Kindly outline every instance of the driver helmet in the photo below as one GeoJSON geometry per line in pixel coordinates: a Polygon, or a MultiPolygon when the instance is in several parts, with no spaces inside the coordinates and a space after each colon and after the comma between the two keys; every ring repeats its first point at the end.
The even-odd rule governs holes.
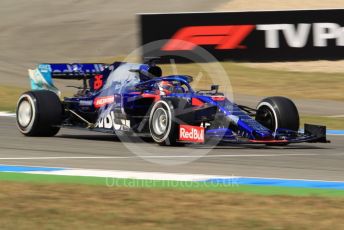
{"type": "Polygon", "coordinates": [[[163,92],[167,95],[172,93],[174,88],[173,84],[171,82],[167,81],[162,81],[158,83],[159,89],[159,90],[163,92]]]}

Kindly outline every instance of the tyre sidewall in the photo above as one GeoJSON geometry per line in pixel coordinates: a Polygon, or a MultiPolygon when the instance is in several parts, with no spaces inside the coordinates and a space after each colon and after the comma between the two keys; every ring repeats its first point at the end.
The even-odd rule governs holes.
{"type": "Polygon", "coordinates": [[[284,128],[289,129],[294,131],[298,131],[299,127],[299,115],[297,109],[295,105],[290,99],[283,97],[271,97],[263,99],[259,104],[258,103],[257,110],[264,106],[268,108],[272,113],[274,117],[275,123],[275,130],[272,131],[275,131],[279,128],[284,128]]]}
{"type": "Polygon", "coordinates": [[[37,91],[30,91],[23,94],[19,99],[17,105],[16,113],[17,117],[17,126],[21,133],[28,136],[54,136],[58,132],[60,128],[58,126],[61,122],[63,108],[61,103],[57,95],[51,91],[43,90],[37,91]],[[29,101],[32,111],[32,116],[29,124],[25,128],[19,124],[18,115],[18,111],[20,103],[25,100],[29,101]]]}
{"type": "Polygon", "coordinates": [[[149,127],[151,135],[154,141],[160,144],[161,144],[167,141],[171,132],[172,126],[172,109],[170,108],[171,104],[166,101],[162,100],[158,101],[153,105],[153,106],[150,113],[149,120],[149,127]],[[160,108],[162,108],[165,110],[168,117],[168,125],[166,131],[161,135],[157,135],[154,131],[153,126],[152,128],[153,122],[153,117],[154,113],[160,108]]]}
{"type": "Polygon", "coordinates": [[[37,107],[37,103],[36,99],[32,94],[31,92],[27,92],[23,94],[22,94],[18,101],[17,105],[16,114],[16,118],[17,122],[16,123],[19,130],[24,134],[29,135],[34,133],[34,130],[36,130],[38,118],[37,107]],[[25,127],[20,124],[19,121],[19,117],[18,110],[21,103],[26,100],[27,101],[28,101],[31,107],[31,116],[30,123],[26,126],[25,127]]]}

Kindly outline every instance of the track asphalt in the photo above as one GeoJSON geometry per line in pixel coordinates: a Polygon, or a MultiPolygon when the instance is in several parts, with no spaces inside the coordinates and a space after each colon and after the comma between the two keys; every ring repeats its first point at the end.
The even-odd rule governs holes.
{"type": "Polygon", "coordinates": [[[19,133],[15,124],[15,117],[0,117],[0,164],[73,168],[135,171],[152,172],[161,172],[199,174],[252,177],[279,178],[344,181],[344,135],[332,135],[328,137],[332,142],[328,144],[311,143],[290,145],[285,147],[271,147],[248,145],[244,146],[234,145],[218,146],[214,147],[208,146],[178,147],[161,147],[150,142],[134,143],[126,140],[122,141],[112,135],[107,135],[86,131],[68,130],[64,129],[55,137],[44,138],[26,137],[19,133]]]}

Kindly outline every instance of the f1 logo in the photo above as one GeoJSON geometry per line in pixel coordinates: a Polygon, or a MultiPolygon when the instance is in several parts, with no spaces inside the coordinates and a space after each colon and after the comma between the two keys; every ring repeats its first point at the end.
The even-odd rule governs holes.
{"type": "Polygon", "coordinates": [[[177,31],[173,36],[161,49],[165,51],[192,50],[198,45],[216,45],[214,49],[228,49],[247,48],[240,45],[242,41],[246,38],[255,27],[255,25],[222,25],[220,26],[195,26],[185,27],[177,31]]]}

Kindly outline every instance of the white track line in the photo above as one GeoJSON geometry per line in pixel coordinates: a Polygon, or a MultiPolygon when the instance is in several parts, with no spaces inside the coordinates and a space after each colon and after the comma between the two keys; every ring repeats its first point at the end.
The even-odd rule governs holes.
{"type": "Polygon", "coordinates": [[[342,115],[335,115],[325,116],[323,117],[332,118],[344,118],[344,114],[342,115]]]}
{"type": "Polygon", "coordinates": [[[319,155],[321,154],[311,153],[304,154],[302,153],[297,153],[293,154],[244,154],[222,155],[197,155],[189,156],[185,155],[167,156],[116,156],[65,156],[40,157],[4,157],[0,158],[0,160],[48,160],[69,159],[128,159],[147,158],[151,158],[149,159],[156,158],[212,158],[233,157],[270,157],[291,156],[312,156],[319,155]]]}
{"type": "Polygon", "coordinates": [[[0,117],[14,117],[17,115],[15,113],[11,113],[4,111],[0,111],[0,117]]]}
{"type": "MultiPolygon", "coordinates": [[[[36,174],[56,175],[73,176],[87,176],[96,177],[114,178],[138,179],[145,180],[160,180],[183,181],[200,181],[207,180],[211,178],[218,178],[222,179],[235,178],[231,176],[226,176],[212,175],[212,176],[200,174],[192,174],[174,173],[152,172],[128,171],[111,170],[77,169],[65,169],[67,170],[52,171],[54,172],[36,171],[27,172],[25,173],[36,174]]],[[[111,183],[111,180],[107,181],[111,183]]]]}
{"type": "MultiPolygon", "coordinates": [[[[110,184],[113,182],[111,179],[120,178],[135,179],[154,180],[161,180],[184,181],[202,181],[210,179],[238,179],[242,178],[263,179],[286,180],[310,181],[321,182],[344,182],[344,181],[328,180],[311,179],[299,178],[292,178],[266,177],[239,176],[231,175],[214,175],[187,173],[160,172],[148,171],[138,171],[116,170],[95,169],[77,168],[66,168],[60,171],[61,167],[40,166],[20,165],[11,165],[13,166],[36,167],[40,167],[57,168],[57,170],[48,172],[46,171],[29,171],[23,173],[38,174],[58,175],[73,176],[81,176],[102,177],[107,178],[106,182],[110,184]]],[[[0,166],[9,166],[6,164],[0,164],[0,166]]]]}
{"type": "Polygon", "coordinates": [[[233,179],[234,183],[242,178],[260,179],[283,180],[291,181],[292,180],[302,181],[325,182],[338,182],[342,183],[344,181],[326,180],[304,179],[278,178],[270,177],[253,177],[249,176],[219,175],[196,174],[182,173],[157,172],[135,171],[113,170],[86,169],[81,169],[74,168],[70,169],[53,171],[30,171],[24,173],[35,174],[55,175],[72,176],[80,176],[97,177],[101,177],[106,178],[107,183],[113,183],[115,178],[129,179],[152,180],[157,180],[180,181],[205,181],[211,179],[233,179]]]}
{"type": "MultiPolygon", "coordinates": [[[[16,164],[10,166],[25,167],[35,167],[52,168],[56,168],[56,171],[29,171],[24,173],[37,174],[57,175],[74,176],[80,176],[103,177],[109,179],[122,178],[135,179],[158,180],[188,181],[197,181],[206,180],[212,178],[219,178],[224,179],[233,178],[237,178],[236,176],[216,175],[197,174],[183,173],[164,172],[146,171],[139,171],[117,170],[96,169],[78,168],[54,167],[38,165],[40,166],[24,165],[20,165],[16,164]]],[[[8,166],[8,164],[0,164],[0,166],[8,166]]],[[[111,180],[107,180],[107,182],[111,183],[111,180]]]]}

